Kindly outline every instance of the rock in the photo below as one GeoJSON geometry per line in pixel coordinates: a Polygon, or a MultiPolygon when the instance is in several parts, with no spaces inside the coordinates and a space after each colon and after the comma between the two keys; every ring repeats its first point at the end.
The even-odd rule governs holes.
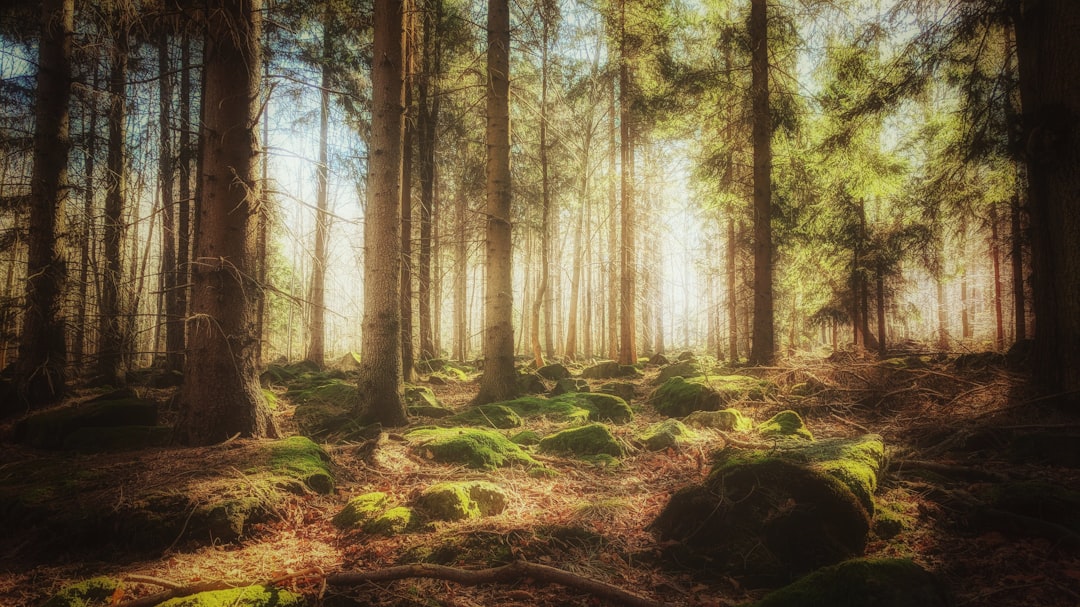
{"type": "Polygon", "coordinates": [[[602,393],[578,393],[578,398],[587,402],[586,408],[590,410],[589,419],[593,421],[610,421],[617,424],[629,423],[633,418],[633,411],[624,399],[612,394],[602,393]]]}
{"type": "Polygon", "coordinates": [[[28,446],[46,449],[61,449],[69,435],[82,428],[99,428],[129,426],[156,426],[158,411],[157,403],[151,400],[127,398],[119,400],[109,400],[78,406],[57,408],[32,415],[20,421],[16,426],[14,431],[15,439],[28,446]]]}
{"type": "Polygon", "coordinates": [[[717,411],[696,411],[685,417],[683,421],[687,426],[714,429],[723,431],[750,432],[754,426],[752,421],[736,409],[730,408],[717,411]]]}
{"type": "Polygon", "coordinates": [[[95,577],[67,586],[44,602],[40,607],[88,607],[92,605],[107,605],[120,584],[117,580],[105,577],[95,577]]]}
{"type": "Polygon", "coordinates": [[[94,427],[80,428],[69,434],[64,440],[63,449],[80,453],[91,453],[133,451],[157,447],[164,447],[170,443],[172,435],[172,428],[165,426],[119,426],[117,427],[94,427]]]}
{"type": "Polygon", "coordinates": [[[494,403],[508,407],[523,418],[531,418],[542,417],[551,421],[581,424],[586,423],[592,414],[591,405],[587,401],[583,401],[578,393],[567,393],[554,398],[548,399],[536,397],[524,397],[512,400],[494,403]]]}
{"type": "Polygon", "coordinates": [[[366,525],[364,530],[368,533],[383,535],[397,535],[406,532],[414,526],[416,518],[414,510],[407,507],[399,506],[387,510],[366,525]]]}
{"type": "Polygon", "coordinates": [[[519,427],[523,424],[522,418],[511,408],[502,404],[494,403],[473,407],[463,412],[452,416],[447,421],[459,425],[475,426],[500,429],[519,427]]]}
{"type": "Polygon", "coordinates": [[[623,448],[605,425],[593,423],[585,426],[563,430],[544,438],[540,441],[539,446],[542,451],[578,456],[592,456],[606,454],[617,458],[624,454],[623,448]]]}
{"type": "Polygon", "coordinates": [[[699,379],[686,380],[681,376],[676,376],[667,380],[650,395],[649,401],[658,412],[669,417],[684,417],[695,411],[712,411],[718,409],[721,404],[721,398],[718,393],[699,379]]]}
{"type": "Polygon", "coordinates": [[[323,376],[318,377],[310,376],[300,383],[291,385],[289,390],[283,394],[286,398],[299,405],[313,404],[322,405],[330,405],[345,409],[351,409],[355,404],[357,400],[358,389],[355,383],[340,379],[334,379],[323,376]]]}
{"type": "Polygon", "coordinates": [[[529,430],[525,430],[515,435],[510,439],[513,443],[524,446],[530,446],[539,444],[542,438],[535,431],[529,430]]]}
{"type": "Polygon", "coordinates": [[[677,357],[677,361],[687,361],[692,360],[696,357],[692,351],[682,351],[677,357]]]}
{"type": "Polygon", "coordinates": [[[555,387],[551,390],[551,395],[556,396],[567,393],[578,392],[589,392],[590,388],[588,382],[584,380],[576,378],[564,378],[556,381],[555,387]]]}
{"type": "Polygon", "coordinates": [[[470,428],[447,428],[443,429],[420,429],[409,432],[405,436],[412,444],[412,449],[428,459],[443,463],[461,465],[479,469],[491,469],[516,465],[526,467],[540,466],[536,461],[503,435],[493,431],[470,428]]]}
{"type": "Polygon", "coordinates": [[[778,413],[768,420],[758,426],[757,431],[763,436],[768,437],[797,438],[795,439],[813,440],[812,434],[805,426],[800,416],[794,411],[786,410],[778,413]]]}
{"type": "Polygon", "coordinates": [[[306,604],[303,596],[283,589],[257,585],[252,586],[205,592],[186,597],[172,599],[159,604],[158,607],[220,607],[224,606],[235,607],[302,607],[306,604]]]}
{"type": "Polygon", "coordinates": [[[643,444],[648,451],[660,451],[671,448],[678,448],[681,444],[695,437],[695,433],[678,420],[668,419],[650,426],[643,432],[636,437],[637,441],[643,444]]]}
{"type": "Polygon", "coordinates": [[[534,394],[546,393],[548,389],[542,377],[536,373],[523,373],[518,375],[517,380],[517,386],[519,393],[534,394]]]}
{"type": "Polygon", "coordinates": [[[406,386],[403,396],[408,414],[412,416],[430,417],[438,419],[453,415],[454,411],[444,406],[440,403],[432,390],[425,386],[406,386]]]}
{"type": "Polygon", "coordinates": [[[555,381],[568,378],[571,376],[570,371],[564,365],[557,363],[552,363],[539,368],[535,373],[544,379],[555,381]]]}
{"type": "Polygon", "coordinates": [[[306,437],[294,436],[284,439],[265,443],[263,447],[268,457],[268,469],[280,477],[294,480],[297,484],[287,484],[286,488],[298,492],[306,488],[321,494],[330,494],[334,487],[334,478],[329,467],[330,458],[323,449],[306,437]]]}
{"type": "Polygon", "coordinates": [[[655,353],[649,359],[647,363],[656,366],[664,366],[670,364],[670,360],[664,355],[660,353],[655,353]]]}
{"type": "Polygon", "coordinates": [[[853,559],[821,569],[767,595],[752,607],[801,607],[810,606],[849,607],[947,607],[952,604],[946,587],[941,581],[918,565],[906,559],[853,559]]]}
{"type": "Polygon", "coordinates": [[[633,383],[625,382],[609,382],[602,385],[599,390],[600,392],[614,395],[619,397],[628,403],[631,402],[636,395],[636,389],[633,383]]]}
{"type": "Polygon", "coordinates": [[[600,361],[592,366],[586,368],[581,372],[581,377],[588,379],[606,379],[622,377],[630,377],[638,375],[637,369],[630,365],[620,365],[616,361],[600,361]]]}
{"type": "Polygon", "coordinates": [[[363,528],[367,524],[374,520],[391,506],[389,495],[383,492],[371,492],[355,496],[348,501],[343,509],[333,517],[332,524],[337,528],[345,531],[363,528]]]}
{"type": "Polygon", "coordinates": [[[344,354],[332,364],[334,368],[346,371],[355,371],[359,369],[361,358],[359,353],[350,351],[344,354]]]}
{"type": "Polygon", "coordinates": [[[656,378],[652,381],[656,385],[660,385],[672,378],[678,376],[689,378],[697,377],[706,375],[708,371],[704,366],[694,359],[686,359],[666,366],[660,369],[656,378]]]}
{"type": "Polygon", "coordinates": [[[508,503],[508,496],[498,485],[484,481],[441,482],[424,490],[417,500],[417,508],[432,519],[452,521],[477,518],[499,514],[504,511],[508,503]]]}

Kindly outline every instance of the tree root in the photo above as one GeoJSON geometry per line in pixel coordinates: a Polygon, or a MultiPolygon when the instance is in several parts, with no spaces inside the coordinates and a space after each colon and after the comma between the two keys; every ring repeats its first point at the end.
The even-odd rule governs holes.
{"type": "Polygon", "coordinates": [[[143,576],[128,576],[128,581],[153,584],[167,588],[164,592],[120,603],[118,607],[152,607],[170,599],[189,596],[203,592],[260,584],[268,586],[278,585],[287,580],[303,578],[321,578],[324,585],[349,587],[372,582],[384,582],[414,578],[427,578],[448,581],[470,586],[485,584],[506,583],[527,578],[540,582],[557,584],[629,607],[663,607],[664,603],[638,595],[608,583],[585,577],[557,568],[518,560],[503,566],[474,570],[424,563],[391,567],[369,571],[341,572],[325,575],[317,569],[306,570],[264,582],[211,581],[182,587],[165,580],[143,576]]]}

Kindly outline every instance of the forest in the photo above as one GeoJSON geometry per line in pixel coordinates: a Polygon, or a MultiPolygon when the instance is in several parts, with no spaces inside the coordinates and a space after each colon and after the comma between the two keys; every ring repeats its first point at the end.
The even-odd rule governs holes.
{"type": "Polygon", "coordinates": [[[0,605],[61,607],[552,606],[928,607],[1080,605],[1080,2],[1065,0],[44,0],[0,4],[0,605]]]}

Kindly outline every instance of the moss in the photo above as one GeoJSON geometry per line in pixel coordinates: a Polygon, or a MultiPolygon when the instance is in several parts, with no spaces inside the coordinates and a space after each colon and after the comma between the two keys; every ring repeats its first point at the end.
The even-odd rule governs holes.
{"type": "Polygon", "coordinates": [[[306,437],[296,436],[272,442],[265,445],[269,455],[269,465],[272,472],[300,482],[304,486],[318,493],[328,494],[333,491],[334,479],[329,466],[329,457],[323,449],[306,437]]]}
{"type": "Polygon", "coordinates": [[[415,513],[413,509],[407,507],[399,506],[388,510],[384,512],[365,526],[364,530],[368,533],[383,535],[396,535],[404,533],[414,526],[415,517],[415,513]]]}
{"type": "Polygon", "coordinates": [[[753,422],[739,411],[733,408],[729,408],[718,411],[696,411],[685,417],[682,421],[689,426],[714,429],[723,431],[750,432],[754,427],[753,422]]]}
{"type": "Polygon", "coordinates": [[[570,371],[564,365],[557,363],[552,363],[539,368],[536,373],[542,378],[554,381],[565,379],[570,377],[570,371]]]}
{"type": "Polygon", "coordinates": [[[268,408],[272,410],[277,410],[279,405],[279,401],[278,397],[276,393],[268,389],[262,389],[262,394],[268,408]]]}
{"type": "Polygon", "coordinates": [[[604,454],[615,457],[623,456],[623,448],[604,424],[594,424],[568,429],[556,433],[541,440],[539,446],[541,450],[579,456],[592,456],[604,454]]]}
{"type": "Polygon", "coordinates": [[[674,419],[669,419],[652,425],[635,438],[650,451],[659,451],[671,448],[677,448],[686,441],[694,438],[696,434],[681,422],[674,419]]]}
{"type": "Polygon", "coordinates": [[[676,376],[667,380],[650,395],[649,400],[657,411],[663,415],[670,417],[683,417],[695,411],[709,411],[716,410],[721,403],[719,394],[698,378],[688,380],[680,376],[676,376]]]}
{"type": "Polygon", "coordinates": [[[67,436],[81,428],[93,428],[127,426],[153,426],[157,424],[157,404],[151,400],[131,398],[116,400],[108,400],[77,406],[59,408],[32,415],[18,423],[15,429],[15,439],[29,446],[47,449],[57,449],[62,447],[67,436]]]}
{"type": "Polygon", "coordinates": [[[245,587],[199,593],[188,597],[178,598],[161,603],[158,607],[302,607],[306,604],[303,596],[282,589],[258,585],[245,587]]]}
{"type": "Polygon", "coordinates": [[[119,581],[106,577],[96,577],[67,586],[44,602],[40,607],[83,607],[102,606],[110,604],[110,599],[119,585],[119,581]]]}
{"type": "Polygon", "coordinates": [[[890,539],[909,529],[913,528],[913,520],[903,509],[894,504],[889,504],[884,507],[877,508],[874,516],[873,525],[873,532],[881,539],[890,539]]]}
{"type": "Polygon", "coordinates": [[[687,378],[702,376],[707,374],[709,369],[695,359],[685,359],[665,366],[659,370],[657,376],[654,380],[654,384],[660,385],[672,378],[677,376],[687,378]]]}
{"type": "Polygon", "coordinates": [[[812,434],[805,426],[801,417],[794,411],[786,410],[778,413],[768,420],[764,422],[757,427],[757,431],[763,436],[768,437],[787,437],[808,440],[813,440],[812,434]]]}
{"type": "Polygon", "coordinates": [[[824,568],[806,576],[787,586],[769,594],[753,607],[801,607],[811,605],[819,605],[833,607],[946,607],[951,604],[946,588],[937,578],[909,560],[897,559],[855,559],[824,568]]]}
{"type": "Polygon", "coordinates": [[[318,378],[308,378],[312,380],[292,388],[285,393],[285,397],[297,404],[318,404],[331,405],[347,410],[352,408],[357,401],[358,389],[354,383],[339,379],[328,379],[322,377],[318,378]]]}
{"type": "Polygon", "coordinates": [[[455,464],[481,469],[491,469],[515,465],[530,467],[539,465],[536,461],[503,435],[489,430],[466,428],[449,428],[445,429],[421,429],[410,432],[405,436],[414,444],[413,448],[428,458],[442,463],[455,464]]]}
{"type": "Polygon", "coordinates": [[[590,388],[588,382],[582,379],[569,377],[557,380],[555,385],[550,394],[556,396],[567,393],[582,392],[589,392],[590,388]]]}
{"type": "Polygon", "coordinates": [[[581,377],[587,379],[606,379],[622,377],[632,377],[640,374],[633,366],[625,365],[619,365],[616,361],[601,361],[591,366],[584,369],[581,374],[581,377]]]}
{"type": "Polygon", "coordinates": [[[417,507],[433,519],[452,521],[470,519],[496,515],[504,511],[508,502],[508,496],[498,485],[484,481],[441,482],[426,489],[417,500],[417,507]]]}
{"type": "Polygon", "coordinates": [[[629,403],[636,397],[636,389],[633,383],[627,382],[608,382],[600,386],[598,391],[602,393],[614,395],[629,403]]]}
{"type": "Polygon", "coordinates": [[[494,404],[506,406],[523,418],[529,418],[542,417],[552,421],[580,424],[586,423],[590,417],[591,413],[590,409],[583,405],[575,392],[550,399],[535,397],[524,397],[494,404]]]}
{"type": "Polygon", "coordinates": [[[511,408],[502,404],[492,403],[473,407],[461,413],[451,416],[448,421],[455,424],[502,429],[520,427],[523,423],[521,417],[511,408]]]}
{"type": "Polygon", "coordinates": [[[88,453],[131,451],[168,445],[171,440],[172,428],[165,426],[118,426],[120,427],[79,428],[65,438],[63,446],[65,450],[88,453]]]}
{"type": "Polygon", "coordinates": [[[332,522],[335,527],[342,530],[350,530],[364,527],[368,523],[374,520],[390,506],[390,498],[385,492],[371,492],[352,497],[340,512],[333,517],[332,522]]]}
{"type": "Polygon", "coordinates": [[[513,436],[510,440],[516,444],[526,446],[538,445],[542,437],[534,431],[530,430],[525,430],[513,436]]]}
{"type": "Polygon", "coordinates": [[[442,405],[438,400],[431,388],[424,386],[405,385],[403,396],[404,401],[407,407],[417,406],[442,407],[442,405]]]}
{"type": "Polygon", "coordinates": [[[581,393],[577,395],[578,402],[586,401],[586,408],[590,410],[589,419],[593,421],[610,421],[617,424],[624,424],[633,420],[633,411],[624,399],[611,394],[601,393],[581,393]]]}

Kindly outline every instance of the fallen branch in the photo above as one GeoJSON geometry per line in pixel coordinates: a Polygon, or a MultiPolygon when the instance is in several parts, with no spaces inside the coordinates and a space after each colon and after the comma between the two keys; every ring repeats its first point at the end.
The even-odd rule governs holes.
{"type": "Polygon", "coordinates": [[[1008,481],[1008,476],[1003,474],[974,467],[920,460],[908,460],[900,460],[892,462],[889,467],[890,471],[901,472],[904,468],[915,469],[920,469],[958,478],[965,478],[969,480],[976,480],[1000,482],[1008,481]]]}
{"type": "Polygon", "coordinates": [[[271,580],[259,582],[233,581],[216,580],[185,586],[155,577],[139,575],[131,575],[125,576],[125,580],[131,582],[155,585],[168,589],[161,592],[136,599],[119,603],[117,607],[153,607],[171,599],[186,597],[205,592],[224,590],[260,585],[267,587],[277,586],[284,582],[292,579],[316,577],[323,577],[322,570],[318,568],[310,568],[297,572],[280,576],[271,580]]]}
{"type": "Polygon", "coordinates": [[[327,585],[352,586],[370,582],[381,582],[412,578],[429,578],[454,582],[465,585],[475,585],[508,582],[528,578],[541,582],[558,584],[631,607],[661,607],[663,603],[637,595],[610,584],[578,575],[561,569],[520,560],[503,566],[477,570],[471,570],[432,564],[421,564],[405,565],[370,571],[332,574],[326,578],[327,585]]]}

